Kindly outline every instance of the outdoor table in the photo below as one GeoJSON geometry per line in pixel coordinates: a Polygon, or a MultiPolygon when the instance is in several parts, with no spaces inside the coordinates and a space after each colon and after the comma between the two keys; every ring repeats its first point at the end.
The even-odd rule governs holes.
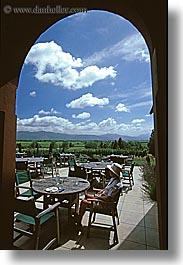
{"type": "Polygon", "coordinates": [[[81,167],[86,169],[87,171],[88,169],[93,170],[104,171],[107,167],[107,166],[112,164],[112,162],[89,162],[87,163],[81,163],[80,166],[81,167]]]}
{"type": "Polygon", "coordinates": [[[18,167],[19,169],[19,165],[23,163],[26,163],[27,161],[28,167],[29,165],[31,170],[31,166],[33,163],[33,165],[32,169],[36,169],[36,172],[39,172],[37,171],[41,169],[37,166],[41,164],[40,168],[41,166],[42,168],[42,164],[44,160],[44,157],[16,157],[16,168],[18,167]]]}
{"type": "Polygon", "coordinates": [[[77,202],[76,205],[76,212],[78,212],[79,202],[79,193],[86,191],[90,187],[90,183],[86,180],[81,178],[73,177],[51,177],[53,178],[48,178],[36,180],[35,179],[32,183],[32,187],[34,191],[43,195],[44,195],[46,201],[46,197],[49,196],[53,198],[59,198],[61,199],[65,197],[63,196],[70,195],[68,196],[76,195],[77,202]]]}
{"type": "Polygon", "coordinates": [[[17,152],[16,155],[17,159],[19,156],[19,158],[25,156],[23,155],[27,155],[27,153],[23,152],[17,152]]]}
{"type": "Polygon", "coordinates": [[[98,180],[102,185],[103,188],[105,186],[105,182],[106,178],[110,178],[108,171],[107,173],[106,170],[107,166],[112,164],[112,162],[87,162],[89,163],[84,163],[80,164],[80,167],[85,169],[87,173],[88,178],[90,181],[94,179],[98,179],[98,180]],[[102,173],[101,172],[105,173],[105,176],[100,174],[102,173]]]}
{"type": "Polygon", "coordinates": [[[16,162],[27,162],[34,163],[32,162],[36,163],[43,162],[44,158],[45,157],[17,157],[16,160],[16,162]]]}
{"type": "Polygon", "coordinates": [[[109,156],[110,160],[112,160],[112,161],[120,164],[124,164],[126,159],[128,158],[128,156],[122,155],[113,155],[113,154],[109,156]]]}

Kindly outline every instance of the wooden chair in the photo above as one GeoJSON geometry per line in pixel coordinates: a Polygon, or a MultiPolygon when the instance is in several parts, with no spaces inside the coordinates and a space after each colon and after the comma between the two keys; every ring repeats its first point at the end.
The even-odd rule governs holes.
{"type": "Polygon", "coordinates": [[[69,209],[68,210],[68,223],[71,223],[72,213],[72,207],[75,206],[75,208],[74,210],[76,215],[76,211],[79,206],[78,203],[78,199],[76,194],[69,194],[71,195],[66,195],[60,196],[57,198],[54,196],[48,195],[50,196],[45,196],[45,200],[44,202],[46,206],[51,205],[57,202],[57,201],[61,204],[58,206],[69,209]]]}
{"type": "Polygon", "coordinates": [[[116,244],[118,243],[118,234],[117,232],[116,217],[118,221],[117,224],[119,224],[119,219],[118,214],[117,207],[121,192],[122,188],[122,184],[120,183],[121,184],[117,187],[115,188],[117,189],[115,199],[114,201],[105,201],[99,198],[89,199],[87,200],[90,200],[92,205],[91,206],[89,209],[90,213],[88,223],[88,230],[87,234],[88,238],[90,235],[90,231],[91,227],[97,227],[99,224],[101,228],[101,225],[109,226],[109,225],[104,223],[104,221],[99,223],[96,222],[96,215],[98,214],[107,215],[112,217],[112,226],[110,225],[111,232],[112,231],[114,231],[114,234],[113,243],[116,244]],[[92,217],[93,215],[93,219],[92,221],[92,217]]]}
{"type": "Polygon", "coordinates": [[[20,171],[24,171],[28,170],[28,162],[26,161],[16,161],[16,170],[20,171]]]}
{"type": "Polygon", "coordinates": [[[14,210],[15,214],[14,225],[14,231],[18,233],[18,235],[14,237],[14,242],[16,242],[19,238],[23,236],[32,237],[34,241],[34,244],[33,249],[39,250],[38,249],[40,248],[39,243],[40,235],[41,231],[41,227],[52,218],[55,217],[56,221],[56,237],[52,238],[44,247],[43,250],[49,249],[55,242],[60,243],[60,238],[59,217],[58,206],[59,208],[60,203],[58,202],[46,209],[42,211],[40,211],[36,208],[35,203],[35,199],[32,195],[32,197],[24,198],[24,200],[19,198],[15,198],[14,203],[14,210]],[[20,223],[26,224],[28,228],[26,229],[20,227],[20,223]]]}
{"type": "Polygon", "coordinates": [[[75,165],[74,164],[74,168],[72,171],[71,167],[69,167],[69,171],[68,176],[71,177],[77,177],[85,179],[87,179],[87,174],[84,168],[79,167],[81,166],[75,165]]]}

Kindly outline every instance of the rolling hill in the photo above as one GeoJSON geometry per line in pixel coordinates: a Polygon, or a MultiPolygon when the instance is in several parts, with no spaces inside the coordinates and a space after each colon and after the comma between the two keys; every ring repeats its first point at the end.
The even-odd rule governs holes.
{"type": "Polygon", "coordinates": [[[94,140],[103,141],[107,141],[111,140],[112,141],[117,140],[121,137],[124,141],[135,141],[149,140],[150,134],[146,134],[137,136],[130,136],[114,134],[94,135],[87,135],[85,134],[81,135],[56,133],[50,132],[41,131],[37,132],[30,132],[21,131],[17,132],[17,140],[52,140],[75,141],[75,140],[82,141],[87,141],[94,140]]]}

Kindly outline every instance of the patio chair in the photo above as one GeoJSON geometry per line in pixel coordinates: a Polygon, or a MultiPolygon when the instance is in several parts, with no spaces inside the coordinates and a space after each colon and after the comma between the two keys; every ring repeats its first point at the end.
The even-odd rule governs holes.
{"type": "Polygon", "coordinates": [[[132,157],[128,157],[125,161],[125,166],[131,166],[133,162],[133,158],[132,157]]]}
{"type": "Polygon", "coordinates": [[[39,241],[41,234],[41,229],[43,225],[54,217],[55,217],[56,221],[56,237],[52,238],[42,249],[45,250],[50,248],[55,242],[60,243],[60,238],[59,219],[58,206],[61,204],[58,202],[46,209],[42,211],[36,208],[35,203],[35,199],[33,196],[23,200],[19,198],[15,198],[14,205],[15,218],[14,221],[14,231],[18,233],[15,237],[13,241],[14,242],[16,242],[19,238],[23,236],[32,237],[34,241],[33,249],[39,250],[40,246],[39,241]],[[24,223],[24,226],[19,225],[24,223]],[[27,228],[22,228],[25,227],[27,228]]]}
{"type": "Polygon", "coordinates": [[[68,166],[72,168],[73,167],[76,165],[76,162],[74,158],[72,158],[68,160],[68,166]]]}
{"type": "Polygon", "coordinates": [[[47,174],[50,174],[50,172],[53,177],[54,173],[54,169],[56,172],[56,169],[53,163],[53,159],[51,158],[45,158],[43,161],[43,173],[42,171],[44,177],[45,172],[47,174]]]}
{"type": "Polygon", "coordinates": [[[118,243],[118,235],[117,230],[116,219],[117,217],[117,223],[119,226],[119,220],[117,207],[119,199],[121,194],[122,189],[122,185],[121,182],[117,188],[117,190],[116,197],[114,201],[105,201],[99,198],[89,199],[87,200],[90,200],[92,205],[91,206],[89,209],[90,213],[89,215],[88,226],[87,236],[89,237],[90,235],[90,231],[92,227],[100,227],[103,225],[108,227],[114,232],[113,243],[116,244],[118,243]],[[97,214],[112,216],[112,226],[108,224],[105,224],[105,219],[100,218],[103,221],[97,222],[96,221],[97,214]],[[93,215],[93,220],[92,218],[93,215]]]}
{"type": "Polygon", "coordinates": [[[69,169],[68,176],[71,177],[77,177],[85,179],[87,179],[87,174],[84,168],[82,168],[79,166],[75,164],[74,166],[74,170],[73,168],[72,170],[70,166],[69,169]]]}
{"type": "Polygon", "coordinates": [[[16,170],[15,177],[15,184],[16,196],[28,197],[33,196],[37,199],[41,197],[42,195],[37,193],[33,191],[32,186],[32,180],[31,175],[29,171],[30,170],[16,170]]]}
{"type": "Polygon", "coordinates": [[[48,208],[48,205],[52,205],[58,201],[60,203],[59,207],[67,208],[68,210],[68,223],[71,223],[72,217],[72,207],[75,206],[74,210],[76,215],[76,210],[79,206],[78,203],[78,199],[76,194],[72,194],[68,195],[63,195],[58,197],[49,195],[44,197],[44,203],[48,208]]]}
{"type": "Polygon", "coordinates": [[[134,186],[134,181],[133,172],[135,163],[132,163],[130,167],[130,169],[123,169],[122,172],[122,180],[124,185],[129,185],[129,189],[132,189],[133,184],[134,186]]]}

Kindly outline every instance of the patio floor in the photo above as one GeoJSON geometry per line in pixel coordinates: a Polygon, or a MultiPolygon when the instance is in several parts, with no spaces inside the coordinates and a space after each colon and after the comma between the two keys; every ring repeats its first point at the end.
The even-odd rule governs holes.
{"type": "MultiPolygon", "coordinates": [[[[118,231],[119,243],[112,247],[112,242],[113,234],[108,228],[91,228],[90,237],[87,237],[88,212],[86,212],[82,223],[83,227],[81,232],[78,233],[74,225],[68,226],[67,219],[67,209],[61,208],[60,211],[61,233],[61,243],[59,247],[55,248],[56,251],[69,250],[159,250],[158,218],[157,203],[148,202],[144,197],[141,190],[141,179],[139,175],[140,172],[138,167],[134,167],[134,178],[135,184],[132,190],[121,196],[118,205],[118,210],[120,223],[117,227],[118,231]]],[[[32,245],[30,239],[21,238],[16,243],[17,247],[24,249],[31,249],[32,245]]],[[[52,229],[50,225],[44,228],[42,236],[42,241],[44,241],[45,235],[49,235],[48,230],[51,234],[52,229]]],[[[68,176],[68,168],[61,168],[61,176],[68,176]]],[[[107,223],[111,224],[111,217],[105,216],[99,216],[99,219],[104,218],[107,223]]]]}

